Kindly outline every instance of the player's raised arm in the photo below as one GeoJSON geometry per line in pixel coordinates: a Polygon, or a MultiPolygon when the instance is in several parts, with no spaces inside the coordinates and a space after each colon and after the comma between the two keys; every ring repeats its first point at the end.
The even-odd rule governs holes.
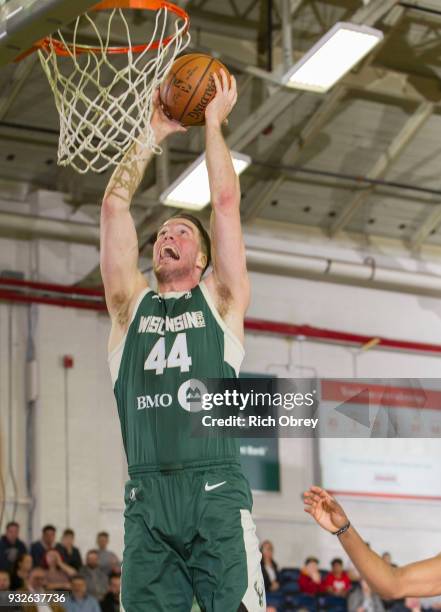
{"type": "Polygon", "coordinates": [[[441,594],[441,555],[433,558],[414,563],[401,567],[393,567],[387,563],[365,543],[352,525],[340,504],[328,493],[320,487],[311,487],[304,495],[305,511],[311,515],[322,528],[334,534],[340,530],[344,531],[338,536],[341,544],[360,573],[366,580],[374,591],[386,599],[400,599],[407,596],[422,597],[428,597],[441,594]]]}
{"type": "MultiPolygon", "coordinates": [[[[130,210],[132,199],[141,182],[148,164],[152,156],[152,152],[147,150],[141,151],[139,145],[134,145],[122,163],[117,167],[108,184],[102,203],[100,234],[101,245],[100,256],[101,272],[104,285],[107,306],[113,321],[124,327],[129,317],[130,306],[134,298],[147,283],[138,268],[138,242],[135,225],[130,210]],[[141,152],[143,156],[143,160],[135,160],[141,152]]],[[[169,134],[186,130],[180,124],[167,118],[159,106],[159,96],[157,91],[153,102],[155,107],[151,121],[157,144],[164,140],[169,134]]]]}
{"type": "Polygon", "coordinates": [[[231,84],[222,69],[220,78],[214,73],[217,94],[205,111],[206,128],[206,156],[209,178],[212,208],[211,232],[214,279],[218,286],[227,289],[236,308],[244,313],[249,304],[249,285],[240,216],[240,202],[241,196],[239,179],[234,170],[230,151],[222,135],[222,126],[237,101],[237,91],[235,79],[231,76],[231,84]]]}

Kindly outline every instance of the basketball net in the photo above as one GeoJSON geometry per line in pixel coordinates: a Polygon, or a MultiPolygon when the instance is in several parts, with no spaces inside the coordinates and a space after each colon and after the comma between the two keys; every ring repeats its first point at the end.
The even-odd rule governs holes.
{"type": "Polygon", "coordinates": [[[157,144],[150,124],[153,111],[152,96],[178,55],[190,42],[187,22],[179,17],[175,19],[172,35],[166,36],[169,12],[165,6],[156,11],[155,27],[150,41],[145,45],[133,48],[129,25],[122,9],[111,10],[105,37],[101,35],[93,19],[87,13],[76,20],[72,40],[67,42],[60,31],[46,39],[39,51],[40,60],[53,92],[60,119],[60,133],[58,153],[58,165],[71,166],[81,174],[91,171],[100,173],[122,162],[133,145],[138,143],[140,153],[136,156],[130,156],[131,161],[145,158],[147,152],[161,153],[161,149],[157,144]],[[110,45],[111,30],[115,20],[122,20],[123,31],[127,37],[127,45],[123,54],[110,45]],[[84,18],[97,36],[98,45],[88,49],[78,42],[78,31],[84,18]]]}

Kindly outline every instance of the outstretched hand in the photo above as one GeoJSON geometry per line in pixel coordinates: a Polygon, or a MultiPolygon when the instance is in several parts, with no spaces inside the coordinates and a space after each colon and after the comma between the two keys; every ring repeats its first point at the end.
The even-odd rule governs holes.
{"type": "Polygon", "coordinates": [[[159,89],[154,92],[152,103],[153,105],[153,112],[151,121],[151,125],[155,135],[157,144],[171,134],[176,133],[183,133],[187,132],[187,128],[183,127],[178,121],[168,118],[163,109],[160,98],[159,89]]]}
{"type": "Polygon", "coordinates": [[[309,490],[304,493],[304,511],[311,515],[321,527],[332,533],[336,532],[348,523],[348,518],[343,509],[333,497],[323,489],[313,485],[309,490]]]}
{"type": "Polygon", "coordinates": [[[214,80],[216,89],[216,94],[212,101],[207,106],[205,113],[205,120],[207,125],[212,124],[219,126],[226,122],[227,118],[235,105],[237,100],[237,87],[235,78],[231,74],[230,83],[225,70],[220,69],[220,76],[214,72],[212,76],[214,80]]]}

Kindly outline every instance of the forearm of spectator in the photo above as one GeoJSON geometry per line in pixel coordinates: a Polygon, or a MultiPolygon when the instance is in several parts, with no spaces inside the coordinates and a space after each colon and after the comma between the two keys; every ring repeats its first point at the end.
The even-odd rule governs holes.
{"type": "Polygon", "coordinates": [[[63,561],[61,560],[59,563],[59,565],[60,569],[66,573],[67,575],[71,577],[77,574],[77,570],[63,561]]]}

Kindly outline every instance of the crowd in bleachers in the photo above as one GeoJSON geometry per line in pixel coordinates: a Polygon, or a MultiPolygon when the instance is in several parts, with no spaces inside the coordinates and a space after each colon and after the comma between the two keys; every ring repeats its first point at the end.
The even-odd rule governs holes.
{"type": "MultiPolygon", "coordinates": [[[[120,583],[121,565],[117,555],[109,550],[109,534],[103,531],[97,534],[95,547],[88,550],[84,558],[80,551],[75,545],[75,535],[72,529],[65,529],[59,541],[57,541],[57,531],[53,525],[46,525],[42,530],[40,539],[31,543],[29,549],[20,537],[20,525],[14,521],[7,523],[5,534],[0,537],[0,591],[13,591],[20,593],[36,594],[54,592],[63,592],[64,603],[52,603],[43,608],[30,603],[16,604],[15,611],[38,612],[42,609],[60,612],[120,612],[120,583]]],[[[23,599],[33,599],[24,596],[23,599]]]]}
{"type": "MultiPolygon", "coordinates": [[[[272,543],[266,539],[261,545],[262,558],[261,562],[267,601],[267,612],[421,612],[435,609],[440,610],[441,606],[432,604],[428,607],[424,607],[424,602],[414,598],[390,601],[382,600],[378,594],[372,592],[368,584],[358,574],[354,567],[350,567],[345,570],[342,559],[336,558],[332,560],[329,569],[321,569],[319,560],[312,556],[308,557],[301,568],[279,568],[274,558],[274,549],[272,543]]],[[[390,553],[383,553],[383,560],[393,565],[390,553]]]]}
{"type": "MultiPolygon", "coordinates": [[[[109,550],[109,536],[106,531],[97,534],[95,547],[88,550],[84,557],[75,544],[75,535],[72,529],[65,529],[58,542],[56,528],[50,524],[43,527],[40,539],[27,546],[20,537],[20,525],[14,521],[7,524],[5,533],[0,537],[0,591],[12,591],[31,594],[58,592],[68,593],[63,604],[52,603],[45,607],[27,603],[11,608],[17,612],[39,612],[43,609],[54,612],[124,612],[120,606],[120,585],[121,565],[117,555],[109,550]]],[[[262,559],[261,563],[267,601],[267,612],[424,612],[441,609],[441,604],[426,606],[420,600],[413,598],[394,601],[382,600],[357,573],[354,567],[345,568],[342,560],[338,558],[333,559],[328,569],[321,569],[319,560],[312,556],[308,557],[301,568],[279,568],[274,558],[274,547],[268,539],[261,544],[262,559]]],[[[383,558],[387,563],[393,564],[389,553],[384,553],[383,558]]]]}

